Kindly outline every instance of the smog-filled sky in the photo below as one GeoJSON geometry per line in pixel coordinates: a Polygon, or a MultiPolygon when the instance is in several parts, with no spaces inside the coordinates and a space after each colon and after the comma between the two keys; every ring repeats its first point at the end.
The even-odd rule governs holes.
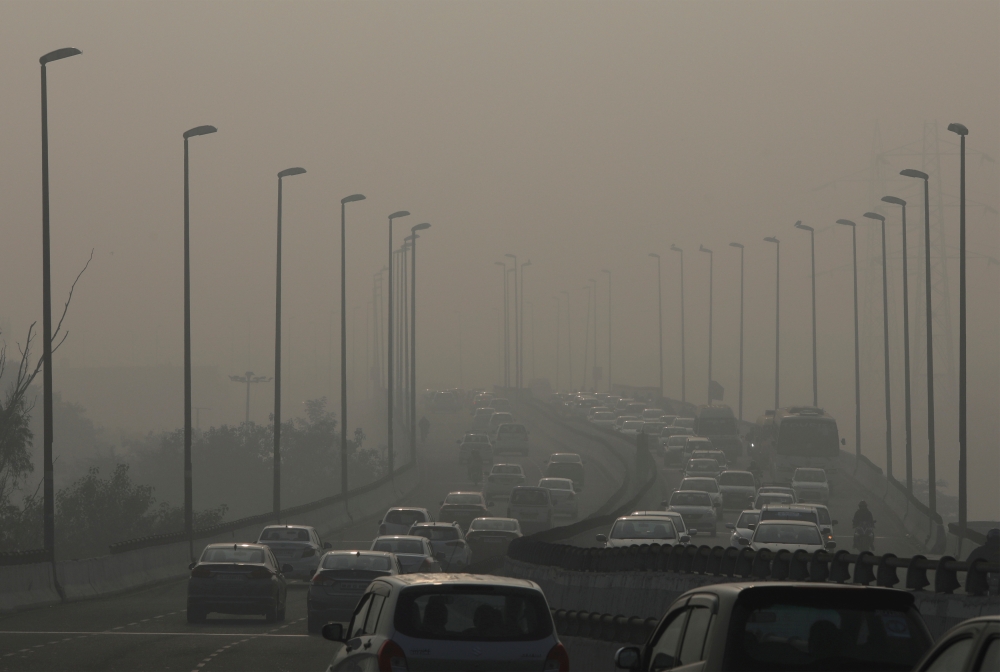
{"type": "MultiPolygon", "coordinates": [[[[810,234],[792,227],[799,219],[815,231],[819,403],[835,416],[851,451],[854,443],[854,339],[851,231],[836,219],[857,222],[863,453],[885,465],[881,231],[867,210],[886,216],[894,474],[903,476],[902,248],[899,206],[879,201],[886,194],[907,200],[915,477],[927,474],[923,184],[898,172],[912,167],[929,173],[938,469],[951,494],[957,487],[959,314],[959,137],[945,129],[952,121],[968,125],[969,519],[997,519],[1000,470],[1000,267],[998,177],[1000,98],[999,3],[877,2],[489,2],[343,3],[311,2],[5,2],[0,9],[0,71],[5,100],[0,135],[0,198],[5,216],[0,254],[0,328],[11,349],[41,317],[41,179],[38,57],[60,47],[77,47],[84,54],[48,66],[54,308],[57,318],[72,281],[94,251],[65,320],[70,336],[55,358],[55,386],[109,430],[168,430],[182,425],[182,387],[149,389],[156,370],[183,362],[183,131],[206,123],[219,133],[191,139],[191,262],[195,404],[205,408],[202,425],[241,422],[244,390],[226,377],[249,370],[270,377],[274,367],[276,173],[297,165],[309,172],[285,179],[283,233],[284,398],[293,415],[305,400],[325,395],[339,407],[340,198],[359,192],[368,200],[347,205],[347,286],[351,408],[363,419],[375,338],[371,319],[374,275],[388,262],[388,214],[409,210],[394,228],[394,247],[419,223],[431,222],[417,244],[418,387],[487,387],[501,383],[503,277],[497,261],[525,263],[525,379],[546,378],[556,386],[556,308],[559,304],[559,388],[579,387],[595,345],[585,286],[597,280],[597,362],[607,388],[610,274],[612,383],[659,385],[657,265],[650,253],[661,254],[665,394],[680,399],[680,253],[684,249],[687,400],[705,403],[708,379],[709,260],[698,246],[714,250],[712,374],[735,409],[739,399],[740,253],[730,242],[745,244],[744,420],[774,406],[775,248],[764,236],[780,239],[781,405],[812,402],[810,234]],[[108,367],[132,368],[132,389],[104,389],[108,367]],[[155,415],[143,416],[143,399],[158,399],[155,415]],[[108,398],[130,398],[136,404],[110,408],[108,398]]],[[[266,423],[272,392],[263,384],[255,392],[252,419],[266,423]]]]}

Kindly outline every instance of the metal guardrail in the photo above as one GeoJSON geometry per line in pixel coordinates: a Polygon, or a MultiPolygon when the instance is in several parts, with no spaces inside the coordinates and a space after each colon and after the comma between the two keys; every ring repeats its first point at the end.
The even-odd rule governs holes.
{"type": "Polygon", "coordinates": [[[917,591],[932,585],[927,576],[928,569],[934,572],[933,592],[949,594],[962,587],[957,574],[965,571],[965,592],[972,596],[986,595],[989,589],[989,575],[1000,575],[1000,566],[981,559],[971,564],[946,555],[939,560],[930,560],[920,554],[911,558],[901,558],[889,553],[877,556],[869,552],[857,554],[842,550],[832,553],[820,549],[812,553],[802,550],[792,553],[786,550],[775,552],[764,549],[757,551],[747,548],[647,544],[621,548],[585,548],[559,544],[551,544],[529,537],[513,540],[508,549],[508,557],[523,562],[581,572],[625,572],[629,571],[672,572],[713,576],[727,579],[782,580],[845,583],[894,587],[901,582],[896,571],[901,568],[906,570],[905,589],[917,591]]]}
{"type": "Polygon", "coordinates": [[[550,609],[558,634],[563,636],[580,637],[618,643],[629,643],[641,646],[650,636],[658,623],[658,619],[652,618],[628,617],[621,615],[602,614],[594,612],[554,609],[550,609]]]}

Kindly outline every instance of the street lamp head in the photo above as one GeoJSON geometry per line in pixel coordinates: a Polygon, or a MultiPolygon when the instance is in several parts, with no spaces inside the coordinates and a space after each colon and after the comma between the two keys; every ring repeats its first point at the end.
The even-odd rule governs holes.
{"type": "Polygon", "coordinates": [[[431,225],[428,223],[421,223],[411,228],[411,232],[414,232],[428,229],[431,225]]]}
{"type": "Polygon", "coordinates": [[[794,226],[795,228],[807,231],[812,232],[814,231],[813,227],[807,225],[803,225],[801,221],[797,221],[794,226]]]}
{"type": "Polygon", "coordinates": [[[907,202],[902,199],[892,196],[885,196],[880,199],[884,202],[905,206],[907,202]]]}
{"type": "Polygon", "coordinates": [[[388,216],[391,223],[392,219],[408,216],[411,214],[407,211],[398,211],[388,216]]]}
{"type": "Polygon", "coordinates": [[[951,123],[947,128],[947,130],[955,133],[962,136],[968,135],[968,129],[965,125],[957,123],[951,123]]]}
{"type": "Polygon", "coordinates": [[[509,253],[508,253],[504,255],[505,257],[512,258],[516,260],[516,255],[509,253]]]}
{"type": "Polygon", "coordinates": [[[683,249],[678,247],[674,244],[671,244],[671,248],[669,248],[673,251],[679,252],[683,253],[683,249]]]}
{"type": "Polygon", "coordinates": [[[699,247],[699,251],[707,253],[712,254],[712,250],[708,248],[704,247],[704,245],[700,245],[699,247]]]}
{"type": "Polygon", "coordinates": [[[743,244],[734,242],[730,243],[729,242],[729,246],[736,248],[742,249],[744,248],[743,244]]]}
{"type": "Polygon", "coordinates": [[[355,194],[350,196],[349,196],[342,199],[341,202],[343,204],[364,200],[367,198],[361,194],[355,194]]]}
{"type": "Polygon", "coordinates": [[[649,256],[655,258],[660,259],[660,255],[657,253],[651,253],[653,252],[649,253],[649,256]]]}
{"type": "Polygon", "coordinates": [[[203,126],[195,127],[183,133],[183,137],[186,139],[192,137],[210,134],[217,132],[217,128],[210,125],[205,125],[203,126]]]}
{"type": "Polygon", "coordinates": [[[765,236],[764,241],[776,244],[780,244],[780,242],[776,237],[770,236],[772,237],[766,237],[765,236]]]}
{"type": "Polygon", "coordinates": [[[884,223],[885,217],[877,213],[871,212],[866,212],[863,216],[867,218],[877,220],[884,223]]]}
{"type": "Polygon", "coordinates": [[[839,219],[835,222],[838,224],[854,227],[856,226],[855,222],[845,219],[839,219]]]}
{"type": "Polygon", "coordinates": [[[914,169],[905,169],[900,172],[900,175],[910,177],[914,177],[926,180],[930,179],[929,178],[928,174],[914,169]]]}
{"type": "Polygon", "coordinates": [[[505,268],[505,262],[500,261],[496,261],[495,264],[496,265],[504,266],[505,268]]]}
{"type": "Polygon", "coordinates": [[[521,266],[522,269],[527,266],[529,266],[531,265],[531,261],[530,259],[522,263],[521,266]]]}
{"type": "Polygon", "coordinates": [[[607,269],[602,269],[601,273],[605,273],[609,275],[611,274],[611,271],[607,269]]]}
{"type": "Polygon", "coordinates": [[[412,241],[418,238],[419,236],[418,237],[415,233],[404,238],[404,241],[412,241]]]}
{"type": "Polygon", "coordinates": [[[63,48],[48,53],[44,55],[39,59],[42,66],[44,66],[48,63],[81,54],[82,52],[75,48],[63,48]]]}
{"type": "Polygon", "coordinates": [[[306,169],[299,167],[295,167],[286,169],[278,173],[279,179],[283,178],[287,176],[292,176],[306,173],[306,169]]]}

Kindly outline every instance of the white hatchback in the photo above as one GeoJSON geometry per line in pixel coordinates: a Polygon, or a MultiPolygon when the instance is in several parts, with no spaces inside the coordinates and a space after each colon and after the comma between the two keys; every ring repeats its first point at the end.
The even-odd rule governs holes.
{"type": "Polygon", "coordinates": [[[575,518],[579,512],[579,504],[573,486],[573,481],[568,478],[543,478],[539,480],[538,487],[549,489],[553,505],[555,514],[560,515],[569,516],[575,518]]]}
{"type": "Polygon", "coordinates": [[[739,539],[738,543],[743,546],[748,546],[754,550],[768,549],[773,552],[787,550],[793,553],[799,550],[804,550],[810,553],[823,549],[832,550],[837,546],[834,541],[825,542],[818,526],[814,523],[791,520],[773,520],[759,523],[754,531],[752,538],[748,540],[743,538],[739,539]]]}
{"type": "Polygon", "coordinates": [[[830,496],[829,484],[825,470],[821,468],[797,468],[792,476],[791,486],[797,502],[813,502],[823,504],[828,504],[830,496]]]}

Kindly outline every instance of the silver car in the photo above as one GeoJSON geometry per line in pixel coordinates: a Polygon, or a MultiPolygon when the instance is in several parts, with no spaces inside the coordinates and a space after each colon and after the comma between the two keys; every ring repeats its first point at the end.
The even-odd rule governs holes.
{"type": "Polygon", "coordinates": [[[575,518],[579,512],[579,506],[577,497],[573,487],[573,480],[566,478],[541,478],[538,484],[538,487],[549,489],[553,504],[555,514],[567,516],[575,518]]]}
{"type": "Polygon", "coordinates": [[[697,528],[688,528],[681,514],[675,511],[651,510],[632,511],[628,516],[635,517],[652,517],[669,519],[673,524],[675,529],[679,535],[688,535],[689,537],[697,534],[697,528]]]}
{"type": "Polygon", "coordinates": [[[557,634],[545,596],[535,582],[503,577],[463,574],[443,575],[403,575],[375,579],[361,599],[347,628],[338,622],[323,626],[323,637],[342,644],[328,668],[328,672],[351,670],[474,670],[481,672],[520,670],[538,670],[569,671],[569,657],[557,634]]]}
{"type": "Polygon", "coordinates": [[[742,511],[736,523],[726,523],[725,528],[732,530],[730,541],[730,546],[737,548],[741,548],[744,544],[740,542],[740,538],[748,540],[753,536],[753,531],[759,522],[760,516],[760,511],[751,509],[742,511]]]}
{"type": "Polygon", "coordinates": [[[407,534],[413,524],[421,522],[428,522],[432,520],[431,516],[427,509],[412,507],[393,507],[388,510],[379,525],[378,532],[379,536],[407,534]]]}
{"type": "Polygon", "coordinates": [[[607,548],[624,547],[655,543],[662,545],[689,542],[691,537],[678,535],[671,521],[660,517],[625,516],[617,519],[608,535],[600,534],[596,535],[596,540],[607,548]]]}
{"type": "Polygon", "coordinates": [[[486,498],[491,499],[499,497],[509,497],[512,489],[517,486],[524,485],[526,481],[522,466],[518,464],[501,463],[494,464],[486,480],[486,484],[483,493],[486,498]]]}
{"type": "Polygon", "coordinates": [[[747,471],[725,470],[717,478],[723,501],[723,508],[741,510],[752,504],[756,494],[756,482],[752,473],[747,471]]]}
{"type": "Polygon", "coordinates": [[[717,534],[717,518],[716,509],[709,494],[699,490],[679,490],[672,493],[670,499],[663,503],[669,510],[676,511],[682,515],[686,523],[692,527],[696,527],[699,533],[705,532],[714,538],[717,534]]]}
{"type": "Polygon", "coordinates": [[[444,571],[466,571],[472,562],[472,555],[471,550],[465,539],[460,526],[456,523],[417,523],[409,530],[409,536],[420,536],[429,540],[435,556],[441,564],[444,571]]]}
{"type": "Polygon", "coordinates": [[[442,571],[440,561],[436,558],[429,540],[421,536],[398,535],[377,537],[372,543],[371,550],[395,554],[404,573],[436,573],[442,571]]]}
{"type": "Polygon", "coordinates": [[[548,488],[525,486],[518,486],[512,489],[507,510],[507,517],[518,520],[521,529],[528,533],[549,529],[553,525],[554,509],[550,492],[548,488]]]}
{"type": "Polygon", "coordinates": [[[309,633],[319,633],[323,624],[332,621],[348,622],[356,605],[373,579],[403,573],[397,558],[392,553],[373,551],[332,551],[322,556],[319,567],[311,580],[307,596],[307,624],[309,633]]]}
{"type": "Polygon", "coordinates": [[[276,525],[264,527],[257,542],[270,548],[279,564],[292,567],[292,571],[283,573],[288,578],[310,579],[315,572],[322,554],[324,550],[332,548],[331,544],[322,542],[315,528],[309,526],[293,525],[276,525]]]}
{"type": "Polygon", "coordinates": [[[699,490],[709,494],[715,507],[720,515],[723,509],[723,503],[722,494],[718,482],[715,477],[702,477],[687,477],[683,478],[678,486],[678,490],[699,490]]]}

